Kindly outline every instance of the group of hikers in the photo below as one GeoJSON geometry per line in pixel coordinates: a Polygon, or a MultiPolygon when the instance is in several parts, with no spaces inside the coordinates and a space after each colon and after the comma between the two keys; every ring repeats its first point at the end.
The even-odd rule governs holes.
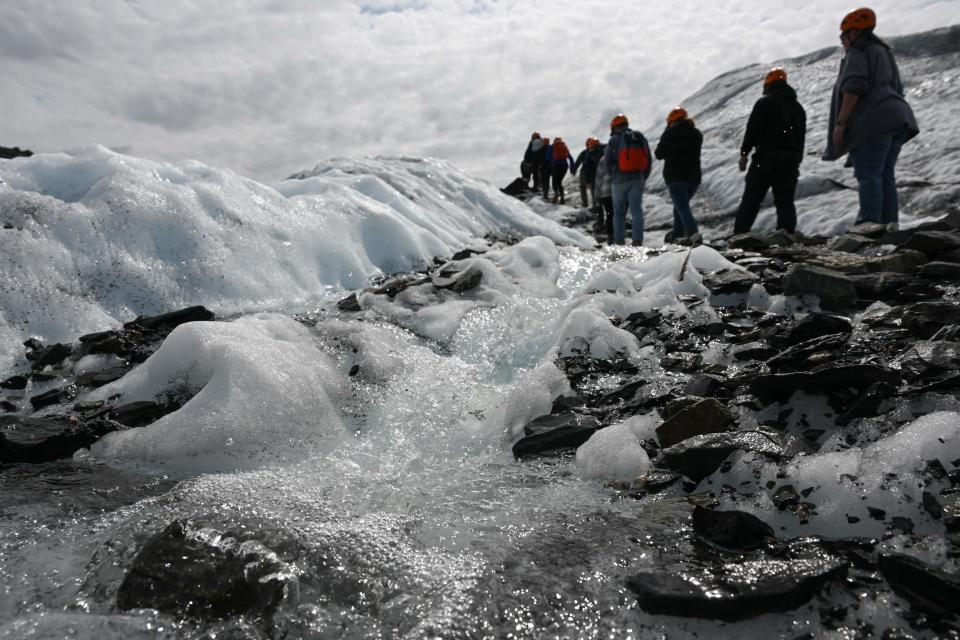
{"type": "MultiPolygon", "coordinates": [[[[590,136],[575,160],[562,138],[548,139],[534,131],[521,163],[521,181],[548,200],[551,183],[554,203],[566,203],[563,182],[568,170],[575,176],[579,170],[581,204],[597,214],[610,244],[625,244],[627,209],[631,215],[631,237],[634,245],[642,245],[644,229],[642,198],[654,157],[663,161],[663,177],[673,205],[673,226],[665,241],[688,245],[699,244],[702,239],[690,203],[702,180],[700,159],[703,137],[685,109],[678,106],[667,115],[665,128],[653,153],[642,133],[631,128],[625,115],[618,114],[610,122],[610,136],[606,144],[590,136]]],[[[840,40],[845,52],[832,93],[827,144],[823,160],[836,160],[848,154],[858,184],[859,210],[854,224],[879,223],[895,229],[898,223],[899,205],[894,170],[902,145],[920,132],[915,117],[906,100],[896,61],[888,44],[875,34],[876,13],[867,7],[846,14],[840,24],[840,40]]],[[[778,228],[794,234],[797,224],[795,196],[806,138],[806,114],[783,68],[772,69],[763,79],[763,96],[756,101],[749,117],[740,150],[739,169],[746,172],[744,190],[734,219],[734,234],[750,232],[766,193],[772,189],[778,228]]]]}

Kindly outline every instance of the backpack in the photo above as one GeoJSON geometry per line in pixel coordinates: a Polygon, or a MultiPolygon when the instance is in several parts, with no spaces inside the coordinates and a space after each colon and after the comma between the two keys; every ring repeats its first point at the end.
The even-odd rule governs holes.
{"type": "Polygon", "coordinates": [[[555,161],[565,161],[569,153],[568,149],[564,141],[560,140],[554,142],[552,159],[555,161]]]}
{"type": "Polygon", "coordinates": [[[622,143],[619,149],[618,164],[620,172],[646,172],[649,167],[649,158],[647,142],[642,133],[631,130],[626,130],[622,135],[622,143]]]}

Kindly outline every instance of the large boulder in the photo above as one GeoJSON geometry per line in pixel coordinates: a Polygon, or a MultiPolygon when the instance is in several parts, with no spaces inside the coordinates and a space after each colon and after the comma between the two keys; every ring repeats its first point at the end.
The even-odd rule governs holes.
{"type": "Polygon", "coordinates": [[[721,402],[713,398],[693,401],[668,419],[655,430],[661,447],[669,447],[693,436],[728,431],[734,426],[734,419],[730,410],[721,402]]]}
{"type": "Polygon", "coordinates": [[[524,427],[525,436],[513,445],[513,455],[517,458],[560,452],[576,448],[586,442],[600,427],[599,422],[591,416],[584,416],[571,411],[556,415],[543,416],[532,421],[524,427]]]}
{"type": "Polygon", "coordinates": [[[790,266],[783,280],[784,293],[792,295],[799,295],[812,294],[818,296],[821,306],[825,309],[845,309],[854,306],[857,300],[856,287],[850,278],[839,272],[830,269],[799,263],[790,266]]]}
{"type": "Polygon", "coordinates": [[[883,382],[897,389],[901,382],[900,374],[880,365],[872,364],[850,364],[848,365],[823,365],[808,371],[760,375],[753,378],[749,386],[751,392],[763,401],[773,401],[784,402],[796,391],[805,391],[813,393],[820,393],[843,389],[864,389],[876,382],[883,382]]]}
{"type": "Polygon", "coordinates": [[[693,529],[695,534],[721,547],[738,550],[748,550],[760,547],[768,540],[776,537],[772,528],[752,514],[740,511],[722,511],[706,508],[698,505],[694,509],[692,516],[693,529]]]}
{"type": "Polygon", "coordinates": [[[78,450],[89,446],[108,433],[125,428],[122,424],[104,418],[82,421],[72,417],[58,415],[41,417],[5,416],[0,417],[0,462],[15,463],[41,463],[70,457],[78,450]]]}
{"type": "Polygon", "coordinates": [[[727,458],[735,451],[752,451],[776,460],[791,457],[803,449],[800,440],[773,429],[759,428],[757,429],[699,435],[687,439],[663,450],[664,460],[670,468],[697,482],[716,471],[727,458]]]}

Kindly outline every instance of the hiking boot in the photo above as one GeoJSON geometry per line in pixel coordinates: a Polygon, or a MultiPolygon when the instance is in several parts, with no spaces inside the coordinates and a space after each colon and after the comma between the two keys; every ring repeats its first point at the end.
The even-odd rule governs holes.
{"type": "Polygon", "coordinates": [[[889,232],[894,232],[899,230],[899,224],[896,222],[886,223],[886,230],[889,234],[889,232]]]}
{"type": "Polygon", "coordinates": [[[697,246],[702,244],[702,235],[698,232],[693,233],[688,239],[691,246],[697,246]]]}

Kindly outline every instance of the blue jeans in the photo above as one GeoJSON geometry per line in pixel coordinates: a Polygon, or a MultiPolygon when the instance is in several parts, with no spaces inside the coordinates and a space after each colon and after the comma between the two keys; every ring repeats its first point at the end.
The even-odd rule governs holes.
{"type": "Polygon", "coordinates": [[[673,205],[673,238],[688,237],[698,232],[698,227],[691,210],[690,201],[700,185],[688,182],[669,182],[667,186],[673,205]]]}
{"type": "Polygon", "coordinates": [[[850,152],[854,168],[854,174],[859,186],[859,211],[855,223],[871,222],[888,224],[898,222],[899,204],[895,179],[895,167],[903,142],[901,133],[888,133],[863,144],[850,152]]]}
{"type": "Polygon", "coordinates": [[[629,204],[632,218],[632,240],[634,245],[642,245],[644,226],[644,222],[642,206],[642,200],[645,181],[642,177],[635,180],[620,183],[614,182],[612,186],[612,194],[614,210],[613,225],[614,238],[613,244],[625,245],[626,211],[629,204]]]}

